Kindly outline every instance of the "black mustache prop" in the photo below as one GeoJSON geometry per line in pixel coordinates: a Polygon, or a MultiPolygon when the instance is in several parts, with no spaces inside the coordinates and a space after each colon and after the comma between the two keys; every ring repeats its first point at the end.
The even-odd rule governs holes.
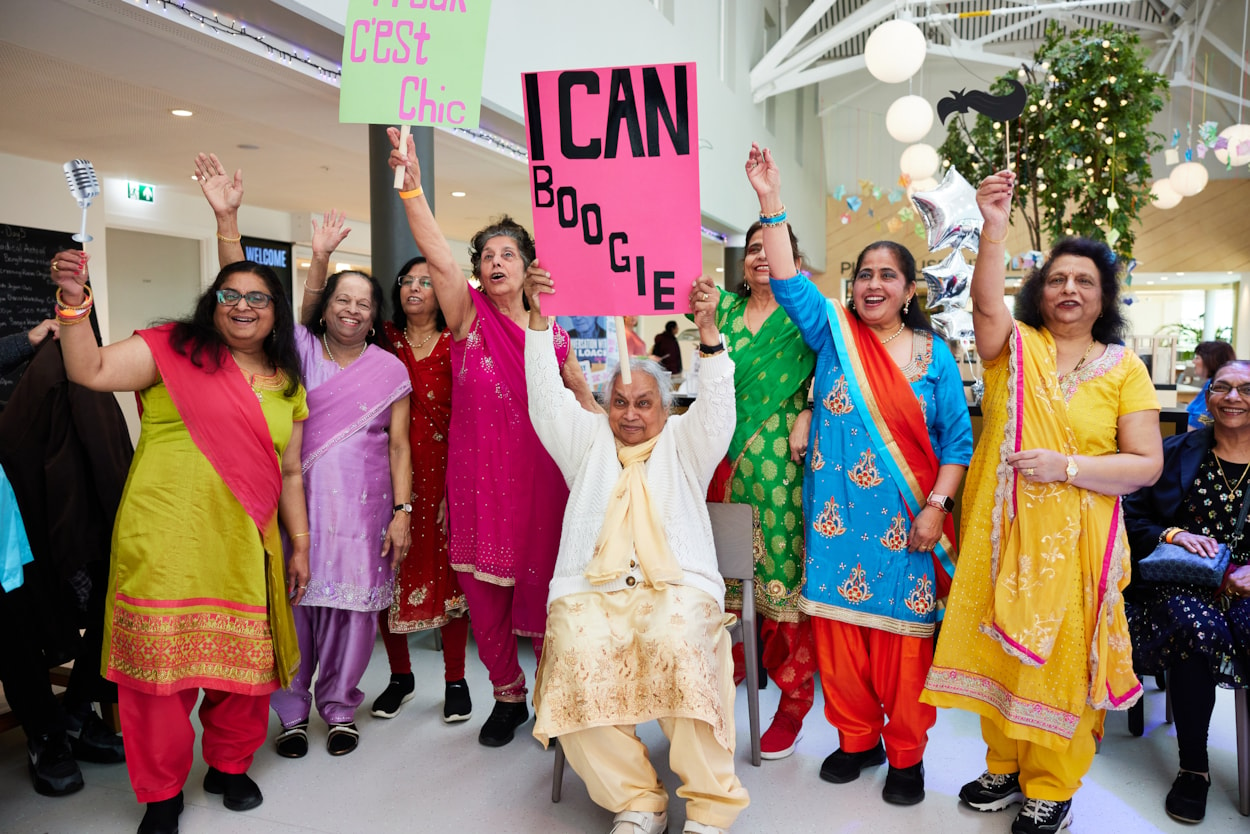
{"type": "Polygon", "coordinates": [[[941,99],[935,107],[941,123],[952,113],[966,113],[973,110],[996,121],[1008,122],[1019,117],[1027,103],[1027,92],[1023,85],[1011,78],[1009,82],[1013,88],[1010,93],[1000,96],[994,96],[985,91],[974,90],[970,92],[960,91],[952,91],[952,96],[941,99]]]}

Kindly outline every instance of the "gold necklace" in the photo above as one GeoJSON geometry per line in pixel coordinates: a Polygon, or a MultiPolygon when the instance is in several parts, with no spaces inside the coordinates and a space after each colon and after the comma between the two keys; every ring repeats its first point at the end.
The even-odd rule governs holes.
{"type": "MultiPolygon", "coordinates": [[[[329,359],[341,368],[343,367],[334,356],[331,350],[328,342],[327,333],[323,332],[322,339],[324,348],[329,359]]],[[[362,346],[360,351],[357,355],[349,364],[360,358],[368,347],[367,340],[362,346]]]]}
{"type": "Polygon", "coordinates": [[[405,327],[404,334],[404,338],[415,357],[415,355],[418,350],[426,345],[433,337],[441,332],[436,328],[423,340],[419,344],[414,345],[409,337],[407,327],[405,327]]]}
{"type": "Polygon", "coordinates": [[[237,366],[241,372],[246,378],[249,386],[253,391],[257,398],[258,402],[263,402],[263,396],[260,388],[256,385],[256,380],[258,376],[265,377],[271,377],[275,374],[259,374],[248,371],[239,361],[233,349],[228,348],[232,357],[235,361],[237,366]]]}
{"type": "Polygon", "coordinates": [[[893,340],[903,333],[905,326],[905,322],[900,322],[899,329],[894,333],[888,337],[881,340],[881,344],[884,345],[893,340]]]}
{"type": "Polygon", "coordinates": [[[1227,501],[1233,497],[1246,479],[1248,473],[1250,473],[1250,464],[1247,464],[1235,486],[1231,485],[1224,472],[1219,456],[1213,452],[1213,456],[1217,465],[1217,469],[1228,491],[1228,495],[1222,496],[1222,500],[1227,501]]]}
{"type": "Polygon", "coordinates": [[[1098,341],[1093,339],[1084,352],[1082,356],[1070,373],[1074,372],[1084,365],[1094,346],[1098,341]]]}

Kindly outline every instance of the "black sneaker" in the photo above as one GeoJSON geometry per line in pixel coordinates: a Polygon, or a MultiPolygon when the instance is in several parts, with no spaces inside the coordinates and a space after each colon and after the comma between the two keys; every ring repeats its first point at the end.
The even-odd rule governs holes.
{"type": "Polygon", "coordinates": [[[907,768],[896,768],[890,765],[882,793],[882,797],[885,802],[898,805],[912,805],[917,804],[925,799],[924,782],[924,772],[923,761],[907,768]]]}
{"type": "Polygon", "coordinates": [[[1196,823],[1203,821],[1210,782],[1207,778],[1199,774],[1187,771],[1180,771],[1166,798],[1165,808],[1168,815],[1179,822],[1196,823]]]}
{"type": "Polygon", "coordinates": [[[819,777],[826,781],[839,784],[851,782],[859,778],[860,773],[863,769],[884,763],[886,759],[884,748],[880,740],[876,746],[870,750],[854,753],[846,753],[840,748],[826,758],[822,764],[819,777]]]}
{"type": "Polygon", "coordinates": [[[237,774],[226,773],[210,766],[203,782],[203,788],[208,794],[223,795],[223,803],[226,808],[233,811],[247,811],[259,806],[263,801],[263,795],[255,781],[250,778],[247,773],[237,774]]]}
{"type": "Polygon", "coordinates": [[[162,801],[147,803],[145,813],[138,828],[138,834],[178,834],[179,828],[179,817],[184,807],[184,794],[180,791],[176,796],[162,801]]]}
{"type": "Polygon", "coordinates": [[[1070,826],[1073,821],[1072,800],[1058,801],[1026,799],[1011,827],[1012,834],[1054,834],[1070,826]]]}
{"type": "Polygon", "coordinates": [[[480,731],[479,740],[481,744],[490,747],[502,747],[513,740],[515,730],[529,719],[528,707],[525,702],[511,703],[513,702],[496,701],[492,712],[480,731]]]}
{"type": "Polygon", "coordinates": [[[73,756],[69,740],[63,732],[52,732],[28,739],[28,766],[34,789],[41,795],[56,797],[70,794],[82,789],[84,785],[81,771],[73,756]]]}
{"type": "Polygon", "coordinates": [[[959,798],[975,810],[983,812],[1000,811],[1015,803],[1024,802],[1024,795],[1019,785],[1018,773],[1004,774],[995,774],[985,771],[980,777],[964,785],[959,792],[959,798]]]}
{"type": "Polygon", "coordinates": [[[462,679],[445,683],[445,701],[443,711],[443,722],[448,723],[462,722],[469,719],[472,714],[472,704],[469,690],[466,679],[462,679]]]}
{"type": "Polygon", "coordinates": [[[67,732],[74,757],[79,760],[100,764],[120,763],[125,761],[124,745],[121,736],[111,730],[98,715],[90,703],[79,709],[66,711],[67,732]]]}
{"type": "Polygon", "coordinates": [[[395,717],[401,710],[402,706],[413,699],[415,687],[415,679],[412,673],[406,674],[392,674],[388,685],[384,692],[376,698],[371,707],[371,714],[376,717],[388,719],[395,717]]]}

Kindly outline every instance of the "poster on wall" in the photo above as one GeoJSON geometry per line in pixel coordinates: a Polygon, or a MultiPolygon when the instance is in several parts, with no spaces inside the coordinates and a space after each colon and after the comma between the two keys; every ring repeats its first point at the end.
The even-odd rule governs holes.
{"type": "Polygon", "coordinates": [[[289,302],[293,303],[292,294],[293,283],[292,254],[292,245],[287,242],[246,236],[242,236],[240,241],[243,248],[245,259],[268,266],[276,273],[289,302]]]}
{"type": "Polygon", "coordinates": [[[598,392],[607,381],[607,373],[619,362],[619,352],[617,344],[615,318],[608,316],[574,316],[556,315],[556,323],[568,333],[572,349],[593,391],[598,392]]]}
{"type": "Polygon", "coordinates": [[[693,62],[529,73],[522,75],[535,238],[539,258],[555,279],[556,292],[542,302],[544,310],[555,314],[630,315],[688,312],[688,288],[702,271],[696,76],[693,62]]]}
{"type": "Polygon", "coordinates": [[[479,125],[483,66],[491,0],[414,0],[410,2],[378,2],[374,0],[350,0],[345,24],[340,93],[340,121],[347,123],[390,124],[475,128],[479,125]]]}

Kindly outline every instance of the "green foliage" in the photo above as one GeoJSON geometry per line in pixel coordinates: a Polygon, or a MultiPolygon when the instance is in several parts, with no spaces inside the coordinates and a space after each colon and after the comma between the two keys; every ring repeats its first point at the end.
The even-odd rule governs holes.
{"type": "MultiPolygon", "coordinates": [[[[1139,211],[1149,201],[1150,155],[1162,148],[1163,136],[1148,129],[1155,115],[1162,109],[1167,86],[1163,75],[1148,70],[1138,36],[1106,24],[1096,30],[1067,31],[1053,23],[1022,79],[1014,70],[996,80],[990,90],[996,96],[1009,92],[1012,79],[1025,84],[1029,102],[1021,118],[1010,125],[1011,156],[1018,178],[1014,200],[1029,229],[1034,249],[1042,250],[1062,236],[1074,234],[1109,242],[1119,257],[1131,257],[1139,211]],[[1119,205],[1114,211],[1107,206],[1112,196],[1119,205]]],[[[959,116],[951,122],[939,154],[975,185],[986,174],[1005,167],[1005,126],[978,115],[970,131],[959,116]]]]}

